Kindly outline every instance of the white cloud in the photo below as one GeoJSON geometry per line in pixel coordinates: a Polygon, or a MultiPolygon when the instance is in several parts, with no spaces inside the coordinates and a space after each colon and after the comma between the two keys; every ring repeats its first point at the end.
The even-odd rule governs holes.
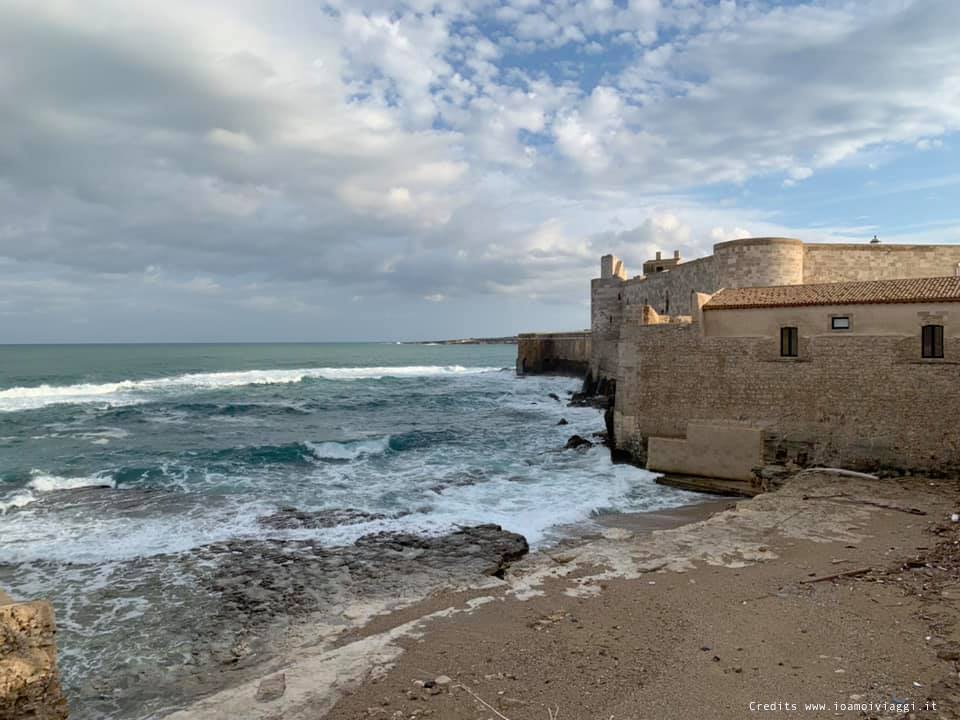
{"type": "MultiPolygon", "coordinates": [[[[756,181],[813,188],[834,166],[886,162],[899,153],[946,151],[945,137],[960,130],[960,48],[955,41],[960,5],[949,0],[791,4],[638,0],[593,2],[512,0],[494,7],[481,0],[388,2],[380,0],[287,6],[217,0],[189,3],[58,2],[0,1],[0,278],[31,277],[57,301],[36,306],[69,308],[71,296],[90,305],[97,289],[122,295],[147,286],[141,307],[175,307],[177,294],[202,296],[213,308],[240,305],[272,312],[318,312],[339,297],[437,302],[453,314],[456,300],[494,296],[581,305],[599,254],[616,250],[633,268],[657,250],[695,257],[719,240],[754,233],[811,236],[766,213],[691,192],[719,183],[756,181]],[[142,269],[161,268],[152,285],[142,269]]],[[[840,221],[834,237],[842,237],[854,223],[840,221]]]]}

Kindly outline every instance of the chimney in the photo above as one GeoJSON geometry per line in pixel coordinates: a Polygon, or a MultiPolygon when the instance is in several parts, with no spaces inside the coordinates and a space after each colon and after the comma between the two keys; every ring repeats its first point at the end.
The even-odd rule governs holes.
{"type": "Polygon", "coordinates": [[[679,250],[675,250],[674,253],[674,259],[679,260],[680,258],[680,252],[679,250]]]}
{"type": "Polygon", "coordinates": [[[661,253],[660,251],[656,251],[656,254],[655,259],[657,260],[661,260],[661,253]]]}

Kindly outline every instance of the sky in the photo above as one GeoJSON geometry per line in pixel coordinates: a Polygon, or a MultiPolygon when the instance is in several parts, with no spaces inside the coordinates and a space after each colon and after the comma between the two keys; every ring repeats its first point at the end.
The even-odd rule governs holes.
{"type": "Polygon", "coordinates": [[[589,280],[599,275],[599,256],[614,251],[633,276],[657,250],[691,259],[709,253],[715,241],[776,234],[819,242],[960,243],[960,3],[955,0],[784,1],[604,0],[465,0],[401,2],[286,0],[0,0],[0,343],[404,340],[483,336],[589,327],[589,280]]]}

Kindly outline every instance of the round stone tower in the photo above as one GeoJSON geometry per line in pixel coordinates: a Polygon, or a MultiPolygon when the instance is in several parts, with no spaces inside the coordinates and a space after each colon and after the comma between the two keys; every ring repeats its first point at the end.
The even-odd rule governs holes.
{"type": "Polygon", "coordinates": [[[719,243],[714,246],[714,258],[718,288],[758,287],[802,284],[804,275],[804,243],[799,239],[772,237],[740,239],[719,243]]]}

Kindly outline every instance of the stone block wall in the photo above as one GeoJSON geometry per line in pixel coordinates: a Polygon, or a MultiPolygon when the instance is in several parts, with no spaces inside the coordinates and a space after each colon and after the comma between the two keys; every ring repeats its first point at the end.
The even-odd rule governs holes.
{"type": "Polygon", "coordinates": [[[873,244],[856,245],[852,244],[809,244],[804,246],[803,283],[817,283],[946,276],[956,275],[960,266],[960,245],[895,245],[873,244]]]}
{"type": "Polygon", "coordinates": [[[14,603],[0,591],[0,718],[31,720],[65,720],[68,715],[66,699],[62,696],[56,662],[55,626],[53,610],[48,602],[14,603]]]}
{"type": "Polygon", "coordinates": [[[690,298],[693,291],[712,293],[719,290],[714,257],[707,257],[680,264],[668,271],[629,280],[624,284],[623,295],[625,305],[639,305],[648,304],[661,314],[670,315],[691,315],[690,298]]]}
{"type": "Polygon", "coordinates": [[[801,338],[801,358],[779,358],[776,338],[736,337],[703,337],[698,325],[643,325],[628,316],[621,339],[617,394],[613,423],[617,447],[645,463],[649,437],[685,438],[690,423],[713,425],[732,423],[764,430],[767,448],[803,448],[804,462],[867,470],[888,467],[922,471],[948,471],[960,468],[960,393],[956,389],[960,368],[960,337],[945,338],[945,360],[922,361],[917,338],[890,336],[818,336],[801,338]]]}
{"type": "Polygon", "coordinates": [[[610,279],[593,279],[591,285],[591,355],[589,365],[589,373],[594,380],[611,379],[616,376],[618,347],[626,283],[618,278],[610,279]]]}
{"type": "Polygon", "coordinates": [[[554,333],[520,334],[518,339],[517,374],[570,374],[580,376],[586,375],[591,357],[591,336],[588,331],[567,333],[554,333]]]}

